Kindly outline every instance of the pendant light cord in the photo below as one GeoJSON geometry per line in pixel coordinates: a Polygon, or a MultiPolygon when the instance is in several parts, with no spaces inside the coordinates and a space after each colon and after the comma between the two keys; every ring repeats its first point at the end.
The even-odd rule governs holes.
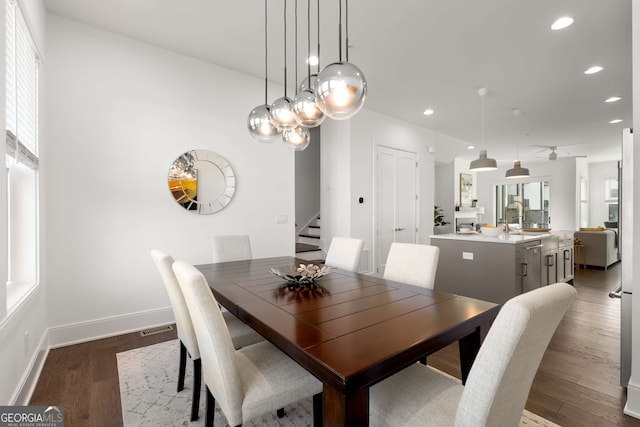
{"type": "Polygon", "coordinates": [[[320,72],[320,0],[317,0],[317,54],[318,60],[317,71],[318,75],[320,72]]]}
{"type": "Polygon", "coordinates": [[[348,16],[349,12],[348,11],[348,0],[345,0],[345,30],[346,36],[345,49],[346,53],[345,60],[347,62],[349,62],[349,33],[348,16]]]}
{"type": "Polygon", "coordinates": [[[308,28],[307,35],[307,70],[308,74],[306,75],[310,85],[311,66],[310,62],[310,46],[311,42],[310,38],[311,30],[310,25],[311,19],[310,21],[311,12],[310,14],[311,1],[307,0],[307,30],[308,28]]]}
{"type": "Polygon", "coordinates": [[[482,137],[483,149],[487,148],[486,147],[485,142],[485,95],[482,95],[482,137]]]}
{"type": "Polygon", "coordinates": [[[342,0],[339,0],[339,51],[339,62],[342,62],[342,0]]]}
{"type": "Polygon", "coordinates": [[[264,32],[265,62],[264,64],[265,68],[265,105],[268,105],[268,70],[267,66],[268,48],[268,43],[267,39],[268,35],[267,26],[267,0],[265,0],[264,5],[265,14],[264,25],[264,32]]]}
{"type": "Polygon", "coordinates": [[[294,6],[294,21],[295,25],[294,34],[294,44],[295,50],[294,54],[295,78],[294,84],[296,88],[296,95],[298,91],[297,87],[298,83],[298,0],[293,0],[295,1],[294,6]]]}
{"type": "Polygon", "coordinates": [[[287,17],[286,13],[287,7],[287,0],[284,0],[284,93],[285,99],[287,96],[287,21],[286,17],[287,17]]]}

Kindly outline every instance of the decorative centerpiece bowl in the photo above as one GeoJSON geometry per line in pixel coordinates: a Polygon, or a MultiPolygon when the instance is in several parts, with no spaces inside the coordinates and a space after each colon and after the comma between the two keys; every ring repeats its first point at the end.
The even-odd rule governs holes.
{"type": "Polygon", "coordinates": [[[304,287],[313,288],[317,287],[316,282],[318,280],[323,276],[329,273],[329,269],[326,265],[318,264],[299,264],[299,266],[283,266],[270,268],[272,273],[286,280],[289,288],[296,289],[304,287]]]}

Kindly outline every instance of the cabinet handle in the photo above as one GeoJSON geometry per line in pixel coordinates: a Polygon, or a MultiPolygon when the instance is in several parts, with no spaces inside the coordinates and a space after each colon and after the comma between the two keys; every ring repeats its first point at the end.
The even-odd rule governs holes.
{"type": "Polygon", "coordinates": [[[536,245],[525,247],[525,250],[530,250],[540,248],[544,247],[543,246],[543,244],[538,244],[540,245],[536,245]]]}
{"type": "Polygon", "coordinates": [[[395,231],[402,231],[406,229],[404,228],[395,228],[394,232],[395,231]]]}
{"type": "Polygon", "coordinates": [[[551,255],[547,255],[545,256],[546,260],[547,260],[545,265],[548,267],[550,267],[554,266],[553,257],[555,256],[551,255]]]}
{"type": "Polygon", "coordinates": [[[522,276],[525,277],[529,274],[528,273],[527,263],[522,263],[522,276]]]}
{"type": "Polygon", "coordinates": [[[570,250],[564,250],[564,259],[566,260],[570,260],[570,250]]]}

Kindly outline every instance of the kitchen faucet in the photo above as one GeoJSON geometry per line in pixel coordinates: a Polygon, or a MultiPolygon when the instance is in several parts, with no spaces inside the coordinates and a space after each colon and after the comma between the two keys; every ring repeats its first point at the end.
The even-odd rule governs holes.
{"type": "Polygon", "coordinates": [[[509,206],[513,205],[514,204],[518,204],[523,207],[522,208],[522,212],[523,211],[522,215],[518,215],[514,218],[517,220],[522,219],[522,223],[526,222],[526,211],[525,207],[523,203],[517,200],[512,201],[512,202],[505,204],[504,216],[505,222],[505,235],[509,236],[509,229],[508,212],[509,206]]]}

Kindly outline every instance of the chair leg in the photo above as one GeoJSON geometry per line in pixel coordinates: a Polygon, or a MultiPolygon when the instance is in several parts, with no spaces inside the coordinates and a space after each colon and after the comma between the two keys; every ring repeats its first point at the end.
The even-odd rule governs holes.
{"type": "Polygon", "coordinates": [[[205,424],[204,422],[205,427],[213,427],[214,423],[215,405],[215,400],[207,385],[206,390],[206,405],[205,424]]]}
{"type": "Polygon", "coordinates": [[[427,365],[427,358],[428,357],[424,356],[419,359],[419,360],[421,364],[426,365],[427,365]]]}
{"type": "Polygon", "coordinates": [[[314,427],[323,427],[323,393],[319,393],[313,396],[313,423],[314,427]]]}
{"type": "Polygon", "coordinates": [[[282,418],[286,415],[285,414],[284,408],[281,408],[277,409],[277,416],[278,418],[282,418]]]}
{"type": "Polygon", "coordinates": [[[187,351],[182,341],[180,341],[179,362],[179,375],[178,379],[177,392],[183,391],[184,387],[185,373],[186,365],[187,351]]]}
{"type": "Polygon", "coordinates": [[[199,417],[200,396],[201,384],[201,359],[194,359],[193,362],[194,372],[193,393],[192,400],[191,417],[191,421],[196,421],[199,417]]]}

